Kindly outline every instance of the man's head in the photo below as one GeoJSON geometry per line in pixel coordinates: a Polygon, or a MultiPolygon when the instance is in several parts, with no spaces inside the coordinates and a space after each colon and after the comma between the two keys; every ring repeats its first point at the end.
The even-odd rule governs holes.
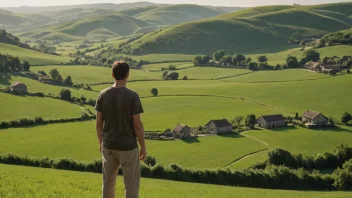
{"type": "Polygon", "coordinates": [[[113,73],[112,74],[116,81],[117,80],[127,80],[128,76],[129,76],[129,72],[130,68],[128,64],[125,62],[121,61],[117,61],[112,65],[112,69],[113,73]]]}

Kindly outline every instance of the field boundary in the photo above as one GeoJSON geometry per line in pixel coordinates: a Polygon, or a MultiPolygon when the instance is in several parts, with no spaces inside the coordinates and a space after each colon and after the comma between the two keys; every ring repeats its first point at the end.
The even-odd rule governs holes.
{"type": "MultiPolygon", "coordinates": [[[[291,82],[301,82],[310,81],[321,80],[336,77],[334,76],[329,76],[327,77],[318,78],[312,79],[296,80],[282,81],[262,81],[246,82],[242,82],[234,81],[222,80],[225,82],[240,83],[256,84],[257,83],[276,83],[291,82]]],[[[239,76],[235,76],[233,77],[237,77],[239,76]]],[[[230,76],[229,78],[231,78],[230,76]]]]}

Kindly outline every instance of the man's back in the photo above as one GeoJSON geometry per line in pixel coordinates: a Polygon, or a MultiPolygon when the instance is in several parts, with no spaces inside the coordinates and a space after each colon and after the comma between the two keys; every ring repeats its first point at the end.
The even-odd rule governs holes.
{"type": "Polygon", "coordinates": [[[104,124],[103,139],[103,144],[105,148],[123,151],[127,151],[135,149],[138,147],[134,128],[133,123],[132,115],[143,113],[143,110],[138,94],[125,87],[121,87],[117,88],[111,87],[102,91],[99,96],[96,109],[103,113],[104,124]]]}

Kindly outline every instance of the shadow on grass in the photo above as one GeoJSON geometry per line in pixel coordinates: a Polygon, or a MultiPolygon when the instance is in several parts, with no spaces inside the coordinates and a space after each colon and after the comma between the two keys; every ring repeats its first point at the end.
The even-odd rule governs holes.
{"type": "Polygon", "coordinates": [[[201,143],[200,142],[198,138],[184,138],[186,139],[181,139],[181,141],[182,141],[189,144],[197,143],[201,143]]]}
{"type": "MultiPolygon", "coordinates": [[[[325,132],[347,132],[352,133],[352,129],[343,128],[339,126],[335,125],[337,126],[331,127],[325,127],[321,128],[309,129],[311,130],[325,132]]],[[[346,125],[346,127],[351,127],[352,125],[348,125],[350,124],[346,125]]]]}
{"type": "Polygon", "coordinates": [[[236,132],[229,132],[231,133],[218,134],[219,137],[230,138],[242,138],[245,136],[240,135],[236,132]]]}
{"type": "Polygon", "coordinates": [[[269,130],[276,132],[289,132],[289,131],[297,129],[297,127],[295,126],[288,126],[280,128],[268,129],[269,130]]]}
{"type": "Polygon", "coordinates": [[[2,73],[1,71],[0,76],[0,85],[8,86],[12,84],[10,82],[11,78],[11,75],[7,73],[2,73]]]}

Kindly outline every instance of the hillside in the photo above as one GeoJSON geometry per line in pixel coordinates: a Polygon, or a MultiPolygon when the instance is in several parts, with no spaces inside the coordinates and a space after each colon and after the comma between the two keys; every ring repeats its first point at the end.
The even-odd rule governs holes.
{"type": "Polygon", "coordinates": [[[169,6],[165,6],[153,9],[142,13],[136,16],[137,18],[154,24],[161,25],[172,25],[192,21],[213,17],[224,13],[226,12],[219,9],[196,5],[171,5],[169,6]]]}
{"type": "Polygon", "coordinates": [[[132,49],[141,48],[144,53],[185,53],[190,54],[205,53],[209,54],[219,49],[223,49],[233,53],[239,52],[244,53],[249,53],[254,50],[261,50],[267,52],[275,52],[275,48],[282,46],[280,51],[284,48],[294,47],[294,45],[288,46],[287,43],[290,38],[301,39],[317,38],[329,33],[350,28],[352,25],[352,20],[349,15],[352,9],[352,3],[341,3],[337,4],[329,4],[314,6],[268,6],[253,8],[219,16],[214,18],[192,22],[171,27],[159,32],[152,32],[129,44],[126,51],[132,49]]]}
{"type": "Polygon", "coordinates": [[[10,29],[14,27],[15,26],[24,25],[28,25],[31,23],[28,21],[23,17],[19,16],[12,12],[2,9],[0,9],[0,28],[4,28],[5,27],[8,29],[10,29]]]}
{"type": "Polygon", "coordinates": [[[335,44],[351,44],[352,42],[352,27],[351,29],[340,31],[328,34],[324,36],[321,40],[321,42],[328,44],[328,43],[335,44]]]}
{"type": "Polygon", "coordinates": [[[114,14],[110,14],[106,15],[90,17],[75,21],[73,21],[62,24],[52,26],[38,30],[28,32],[18,35],[21,36],[32,38],[52,40],[70,41],[84,39],[92,39],[109,38],[121,36],[125,36],[130,35],[139,30],[151,26],[149,23],[140,20],[130,16],[128,16],[115,12],[114,14]]]}

